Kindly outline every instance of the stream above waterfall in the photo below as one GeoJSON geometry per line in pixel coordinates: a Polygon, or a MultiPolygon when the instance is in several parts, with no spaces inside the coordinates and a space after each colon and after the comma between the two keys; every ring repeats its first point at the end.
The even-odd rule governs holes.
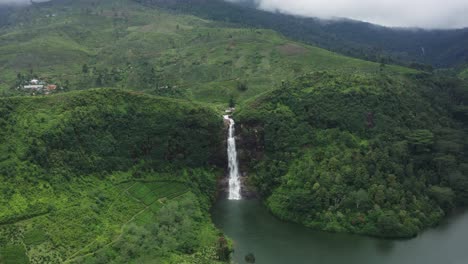
{"type": "Polygon", "coordinates": [[[256,259],[256,264],[343,264],[448,264],[468,264],[468,252],[466,242],[468,235],[468,211],[461,211],[450,216],[437,228],[429,229],[414,239],[404,240],[389,240],[346,234],[336,234],[313,230],[296,224],[283,222],[272,216],[264,206],[257,200],[234,200],[220,199],[214,206],[212,210],[212,217],[215,225],[234,241],[234,249],[233,260],[238,264],[246,263],[244,257],[249,253],[253,253],[256,259]]]}

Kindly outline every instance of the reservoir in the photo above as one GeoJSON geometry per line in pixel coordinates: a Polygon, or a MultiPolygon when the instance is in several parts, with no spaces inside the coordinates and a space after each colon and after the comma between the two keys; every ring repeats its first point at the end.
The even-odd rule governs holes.
{"type": "Polygon", "coordinates": [[[243,258],[249,253],[253,253],[257,264],[394,264],[468,264],[468,211],[458,212],[446,218],[442,224],[435,228],[427,230],[415,238],[406,240],[389,240],[346,234],[337,234],[317,231],[295,224],[281,221],[272,216],[264,206],[257,200],[236,200],[220,199],[214,206],[212,210],[213,221],[226,235],[234,241],[234,250],[233,259],[235,263],[247,263],[243,258]]]}

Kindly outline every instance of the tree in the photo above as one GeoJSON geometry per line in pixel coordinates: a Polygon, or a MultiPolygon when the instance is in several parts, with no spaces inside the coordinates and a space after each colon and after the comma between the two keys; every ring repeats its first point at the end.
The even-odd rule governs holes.
{"type": "Polygon", "coordinates": [[[70,84],[69,80],[65,80],[64,87],[65,89],[69,89],[70,85],[70,84]]]}
{"type": "Polygon", "coordinates": [[[362,206],[364,206],[368,204],[370,200],[369,197],[368,193],[364,189],[359,189],[357,192],[353,192],[352,195],[354,202],[356,206],[356,209],[358,209],[362,206]]]}
{"type": "Polygon", "coordinates": [[[381,72],[383,72],[385,68],[386,65],[384,61],[382,61],[379,66],[380,73],[381,72]]]}
{"type": "Polygon", "coordinates": [[[385,187],[383,185],[379,185],[376,190],[374,197],[374,202],[379,205],[383,205],[383,204],[385,201],[386,196],[385,195],[385,187]]]}
{"type": "Polygon", "coordinates": [[[156,72],[153,66],[150,71],[149,82],[151,86],[156,86],[157,79],[156,72]]]}
{"type": "Polygon", "coordinates": [[[433,161],[437,166],[438,174],[440,175],[443,173],[442,172],[447,174],[448,173],[453,170],[457,167],[457,161],[455,156],[451,155],[436,155],[438,156],[434,157],[433,161]]]}
{"type": "Polygon", "coordinates": [[[248,253],[245,257],[245,261],[248,263],[255,263],[256,260],[254,254],[252,253],[248,253]]]}
{"type": "Polygon", "coordinates": [[[237,89],[242,92],[244,92],[248,90],[248,86],[246,82],[247,81],[241,81],[237,83],[237,89]]]}
{"type": "Polygon", "coordinates": [[[446,210],[453,208],[454,205],[455,195],[454,191],[451,188],[438,186],[432,186],[429,190],[429,194],[432,198],[436,200],[437,202],[441,207],[442,208],[446,210]]]}
{"type": "Polygon", "coordinates": [[[418,152],[427,152],[431,149],[430,148],[434,143],[434,135],[431,131],[424,129],[414,130],[411,134],[410,133],[407,137],[408,140],[413,149],[413,151],[418,152]]]}
{"type": "Polygon", "coordinates": [[[398,217],[395,213],[394,211],[390,210],[389,211],[383,212],[378,218],[377,225],[382,235],[391,237],[394,236],[398,236],[398,231],[400,227],[400,223],[398,217]]]}
{"type": "Polygon", "coordinates": [[[235,106],[235,101],[233,97],[231,96],[229,100],[229,106],[230,108],[234,108],[235,106]]]}
{"type": "Polygon", "coordinates": [[[97,78],[96,79],[96,86],[100,87],[101,86],[103,85],[103,78],[104,78],[102,74],[103,73],[99,73],[97,78]]]}
{"type": "Polygon", "coordinates": [[[85,75],[86,74],[89,72],[89,68],[87,64],[84,64],[82,67],[82,71],[85,75]]]}
{"type": "Polygon", "coordinates": [[[228,261],[231,253],[231,250],[227,241],[223,235],[220,235],[218,239],[217,248],[217,255],[220,261],[228,261]]]}

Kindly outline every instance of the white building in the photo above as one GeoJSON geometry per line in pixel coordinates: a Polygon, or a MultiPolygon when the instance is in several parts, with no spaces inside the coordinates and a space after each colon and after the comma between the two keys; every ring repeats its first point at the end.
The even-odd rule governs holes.
{"type": "Polygon", "coordinates": [[[44,85],[35,85],[31,84],[33,85],[26,85],[22,88],[29,90],[42,90],[44,87],[44,85]]]}

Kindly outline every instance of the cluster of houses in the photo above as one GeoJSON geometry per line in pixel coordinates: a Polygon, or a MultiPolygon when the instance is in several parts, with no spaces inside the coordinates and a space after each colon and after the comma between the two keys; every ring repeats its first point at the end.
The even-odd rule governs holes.
{"type": "Polygon", "coordinates": [[[33,79],[29,81],[29,84],[23,85],[22,88],[23,90],[34,93],[34,94],[38,93],[49,94],[57,89],[57,85],[53,84],[48,84],[45,82],[37,79],[33,79]]]}

